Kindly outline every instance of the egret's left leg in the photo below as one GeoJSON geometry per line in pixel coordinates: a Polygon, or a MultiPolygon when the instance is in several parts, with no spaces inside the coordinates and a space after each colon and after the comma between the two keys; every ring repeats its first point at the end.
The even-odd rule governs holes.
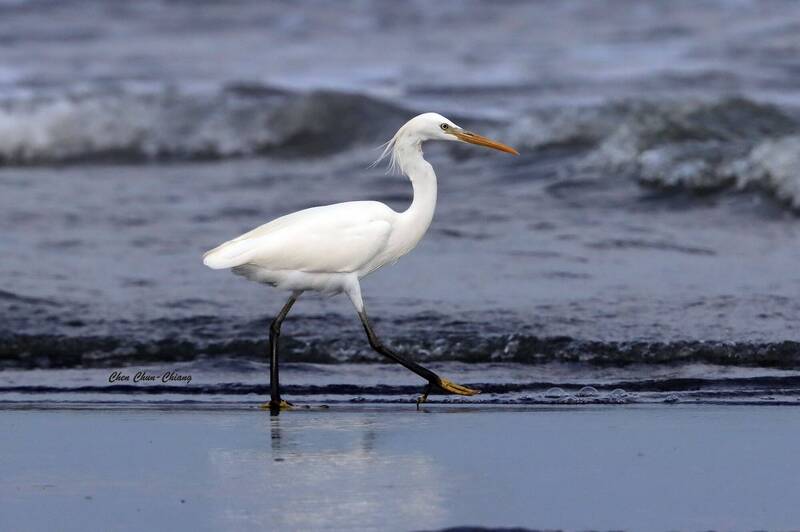
{"type": "Polygon", "coordinates": [[[440,376],[406,357],[394,352],[383,344],[374,332],[364,307],[359,284],[356,279],[348,289],[347,293],[356,308],[360,319],[365,330],[371,347],[377,352],[404,366],[424,379],[429,383],[417,401],[418,405],[426,401],[428,395],[434,387],[450,393],[470,396],[481,392],[453,382],[440,376]]]}
{"type": "Polygon", "coordinates": [[[415,362],[391,350],[382,343],[375,333],[364,309],[358,313],[366,332],[370,345],[375,351],[402,365],[422,378],[427,380],[429,384],[425,388],[421,396],[418,398],[417,403],[420,404],[426,401],[428,395],[434,387],[453,394],[470,396],[480,393],[479,391],[453,382],[440,376],[415,362]]]}

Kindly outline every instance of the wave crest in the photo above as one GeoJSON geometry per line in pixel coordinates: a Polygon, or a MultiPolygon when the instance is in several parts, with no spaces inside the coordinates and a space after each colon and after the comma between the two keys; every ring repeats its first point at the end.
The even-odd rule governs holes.
{"type": "Polygon", "coordinates": [[[83,95],[4,102],[0,107],[0,164],[21,165],[112,160],[134,162],[162,159],[201,159],[251,155],[280,150],[282,155],[319,154],[341,150],[362,142],[374,143],[375,139],[389,136],[393,127],[400,124],[407,113],[399,108],[363,95],[326,91],[306,93],[289,93],[258,86],[233,86],[212,95],[194,95],[171,91],[145,95],[126,93],[83,95]]]}
{"type": "Polygon", "coordinates": [[[597,172],[630,176],[647,186],[682,189],[698,193],[734,188],[754,187],[768,191],[795,209],[800,210],[800,139],[800,120],[788,110],[742,98],[726,98],[721,100],[690,102],[681,101],[663,102],[635,101],[611,103],[589,108],[575,108],[535,113],[516,125],[513,132],[520,144],[534,150],[566,145],[585,152],[579,165],[597,172]]]}

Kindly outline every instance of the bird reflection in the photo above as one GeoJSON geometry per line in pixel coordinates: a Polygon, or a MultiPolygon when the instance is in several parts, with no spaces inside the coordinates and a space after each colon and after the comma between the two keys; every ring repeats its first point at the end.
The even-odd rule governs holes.
{"type": "Polygon", "coordinates": [[[447,512],[443,496],[449,481],[431,456],[416,446],[408,446],[398,439],[418,436],[404,431],[397,432],[395,424],[384,421],[385,416],[366,413],[298,412],[291,415],[259,418],[263,424],[260,439],[241,439],[236,445],[213,450],[209,457],[214,473],[214,482],[222,492],[239,494],[232,508],[230,499],[213,511],[219,524],[227,523],[239,510],[246,513],[252,522],[269,523],[273,529],[349,528],[355,518],[366,528],[382,529],[389,519],[393,523],[440,522],[447,512]]]}
{"type": "Polygon", "coordinates": [[[273,415],[269,418],[270,426],[271,446],[272,452],[275,457],[280,457],[281,447],[281,440],[282,436],[280,422],[280,417],[277,415],[273,415]]]}

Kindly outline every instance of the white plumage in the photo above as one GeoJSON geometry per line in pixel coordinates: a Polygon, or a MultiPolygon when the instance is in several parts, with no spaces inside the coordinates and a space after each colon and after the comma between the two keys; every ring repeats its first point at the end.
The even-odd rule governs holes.
{"type": "Polygon", "coordinates": [[[230,268],[249,279],[293,291],[311,290],[332,294],[344,291],[354,275],[359,278],[369,272],[371,265],[386,247],[398,214],[383,203],[365,201],[343,203],[307,209],[281,217],[219,246],[204,255],[204,264],[215,269],[230,268]]]}
{"type": "Polygon", "coordinates": [[[350,202],[307,209],[284,216],[257,228],[208,252],[204,258],[205,264],[214,269],[239,267],[248,264],[270,271],[299,271],[311,273],[348,273],[358,271],[385,246],[397,213],[379,202],[350,202]]]}

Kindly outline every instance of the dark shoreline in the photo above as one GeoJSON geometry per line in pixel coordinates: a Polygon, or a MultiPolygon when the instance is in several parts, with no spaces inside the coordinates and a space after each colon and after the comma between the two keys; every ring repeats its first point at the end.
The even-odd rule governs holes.
{"type": "MultiPolygon", "coordinates": [[[[476,363],[509,362],[534,365],[552,362],[582,363],[603,367],[623,367],[633,364],[682,364],[703,363],[735,367],[757,367],[800,370],[800,341],[765,342],[689,341],[658,342],[640,341],[617,342],[590,341],[567,337],[542,337],[520,334],[461,336],[441,337],[437,331],[429,331],[430,338],[401,338],[395,341],[423,361],[476,363]]],[[[75,368],[111,368],[145,364],[182,362],[215,359],[259,362],[263,360],[267,345],[266,340],[193,341],[184,339],[167,339],[147,341],[105,336],[0,335],[0,369],[75,368]]],[[[381,361],[366,349],[362,337],[335,338],[339,353],[331,349],[331,340],[298,341],[289,336],[284,341],[282,355],[294,362],[333,364],[346,362],[367,363],[381,361]]]]}

